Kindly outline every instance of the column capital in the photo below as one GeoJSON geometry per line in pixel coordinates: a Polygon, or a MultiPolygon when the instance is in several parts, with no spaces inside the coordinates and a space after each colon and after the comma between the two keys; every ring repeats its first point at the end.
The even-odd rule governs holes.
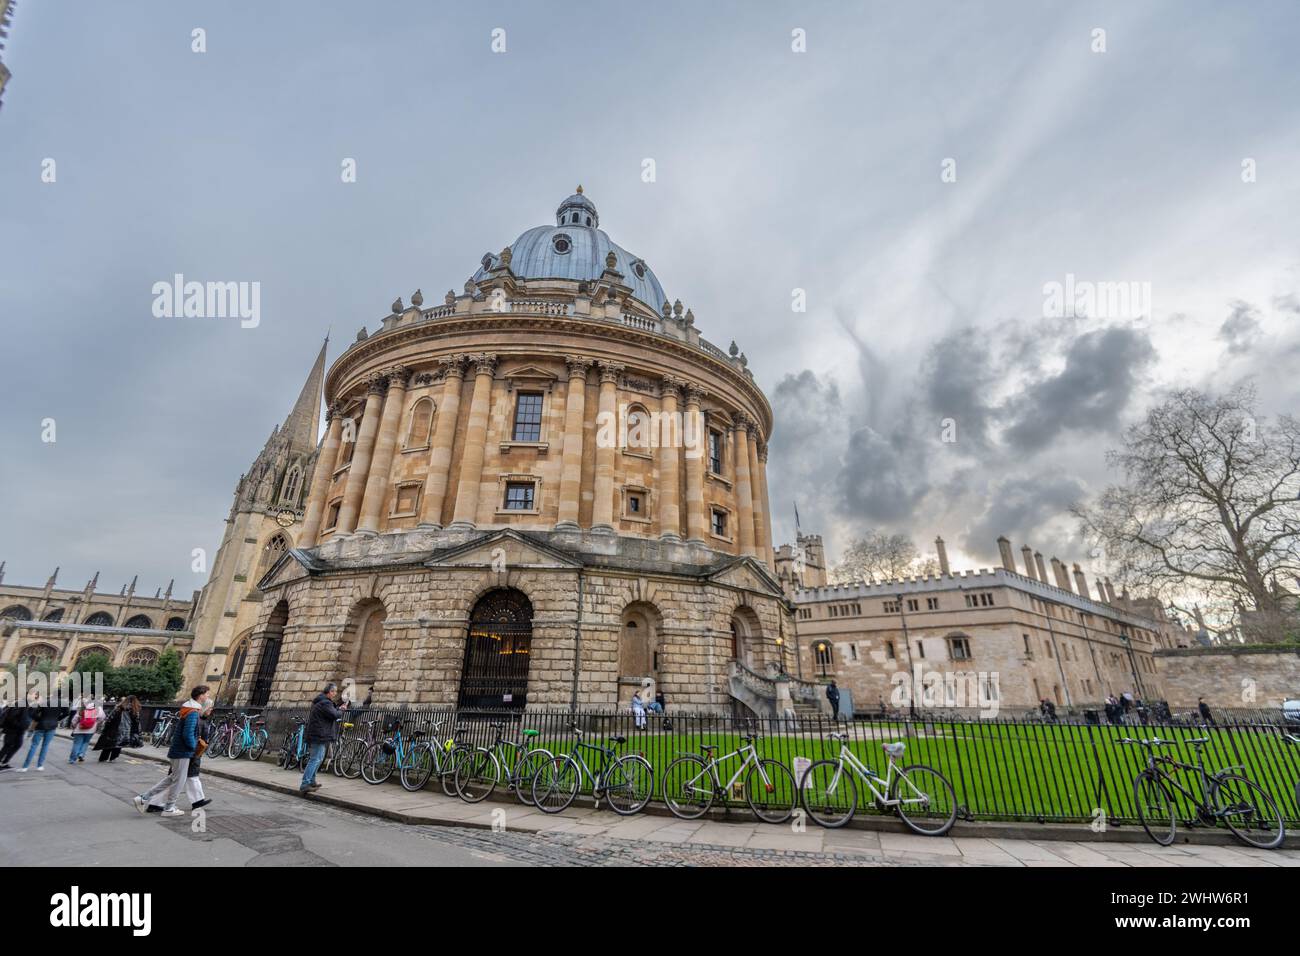
{"type": "Polygon", "coordinates": [[[688,406],[700,406],[702,402],[707,395],[706,391],[692,384],[687,383],[684,388],[684,397],[685,401],[688,406]]]}
{"type": "Polygon", "coordinates": [[[617,383],[625,368],[624,364],[607,362],[597,362],[600,373],[600,380],[602,384],[611,383],[617,383]]]}
{"type": "Polygon", "coordinates": [[[466,370],[467,355],[462,354],[439,357],[438,363],[440,372],[444,378],[451,377],[463,378],[466,370]]]}
{"type": "Polygon", "coordinates": [[[387,376],[390,387],[396,387],[405,389],[409,383],[413,371],[407,367],[400,365],[395,365],[384,370],[383,373],[387,376]]]}
{"type": "Polygon", "coordinates": [[[765,442],[758,445],[757,457],[759,461],[766,464],[768,460],[768,446],[765,442]]]}
{"type": "Polygon", "coordinates": [[[566,355],[566,361],[567,371],[569,379],[580,378],[585,379],[589,370],[593,363],[593,360],[587,357],[574,355],[566,355]]]}
{"type": "Polygon", "coordinates": [[[680,398],[683,391],[688,388],[687,383],[683,380],[673,376],[664,376],[661,381],[661,397],[667,397],[680,398]]]}
{"type": "Polygon", "coordinates": [[[388,376],[383,373],[377,372],[367,376],[367,393],[371,395],[382,395],[387,391],[388,383],[388,376]]]}
{"type": "Polygon", "coordinates": [[[494,353],[476,353],[468,356],[468,361],[475,366],[475,375],[493,375],[498,361],[498,356],[494,353]]]}
{"type": "Polygon", "coordinates": [[[326,422],[329,423],[335,419],[343,416],[344,407],[344,403],[336,400],[328,404],[326,412],[326,422]]]}
{"type": "Polygon", "coordinates": [[[733,430],[739,430],[743,429],[748,435],[752,435],[754,428],[754,423],[750,417],[744,412],[737,412],[733,417],[733,430]]]}

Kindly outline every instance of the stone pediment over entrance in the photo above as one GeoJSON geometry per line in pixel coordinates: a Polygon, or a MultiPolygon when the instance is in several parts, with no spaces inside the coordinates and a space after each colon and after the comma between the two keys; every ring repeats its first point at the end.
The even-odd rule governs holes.
{"type": "Polygon", "coordinates": [[[309,558],[301,549],[289,549],[281,555],[271,567],[256,583],[257,589],[264,591],[281,584],[303,577],[305,573],[309,573],[314,568],[309,558]]]}
{"type": "Polygon", "coordinates": [[[582,567],[582,562],[567,553],[536,540],[525,534],[512,530],[503,530],[490,533],[479,539],[438,554],[424,563],[430,567],[468,567],[502,571],[509,571],[523,568],[576,569],[582,567]]]}
{"type": "Polygon", "coordinates": [[[725,585],[747,590],[755,591],[780,597],[783,593],[779,584],[770,574],[764,566],[754,558],[746,556],[734,559],[708,575],[708,580],[725,585]]]}

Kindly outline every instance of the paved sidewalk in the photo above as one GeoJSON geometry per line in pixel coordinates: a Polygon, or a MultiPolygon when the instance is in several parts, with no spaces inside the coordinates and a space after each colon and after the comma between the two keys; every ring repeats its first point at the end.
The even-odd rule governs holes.
{"type": "MultiPolygon", "coordinates": [[[[815,826],[772,825],[755,822],[743,810],[731,820],[682,821],[670,815],[645,813],[623,818],[606,809],[575,806],[558,815],[543,814],[510,798],[471,804],[443,794],[434,781],[421,792],[411,793],[392,783],[378,786],[325,774],[318,776],[323,789],[306,798],[297,793],[301,774],[280,769],[272,763],[214,757],[203,760],[203,775],[234,780],[301,799],[408,824],[498,831],[508,835],[544,834],[595,852],[629,840],[650,846],[771,851],[780,854],[822,854],[848,862],[893,865],[1061,866],[1300,866],[1300,850],[1261,851],[1239,845],[1182,844],[1164,849],[1146,840],[1139,830],[1125,835],[1145,842],[1098,842],[1023,835],[1042,828],[1008,827],[1004,836],[991,824],[959,825],[950,837],[930,838],[891,830],[825,829],[815,826]]],[[[162,752],[149,747],[127,752],[146,759],[162,760],[162,752]]],[[[901,828],[901,824],[883,819],[877,823],[901,828]]]]}

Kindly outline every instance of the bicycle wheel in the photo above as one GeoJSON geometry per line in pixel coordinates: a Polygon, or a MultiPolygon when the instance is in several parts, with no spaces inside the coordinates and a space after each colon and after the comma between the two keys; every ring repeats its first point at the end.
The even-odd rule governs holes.
{"type": "Polygon", "coordinates": [[[839,828],[848,823],[855,813],[857,800],[857,788],[850,771],[842,768],[837,760],[819,760],[809,766],[799,783],[802,806],[810,818],[819,825],[826,828],[839,828]]]}
{"type": "Polygon", "coordinates": [[[458,796],[455,783],[456,772],[461,763],[472,753],[473,748],[463,745],[456,745],[442,760],[439,768],[440,784],[446,796],[458,796]]]}
{"type": "Polygon", "coordinates": [[[1142,771],[1134,779],[1134,803],[1139,821],[1150,838],[1159,845],[1170,846],[1176,838],[1176,809],[1158,776],[1150,771],[1142,771]]]}
{"type": "Polygon", "coordinates": [[[913,765],[900,769],[890,789],[889,799],[899,801],[896,807],[897,814],[914,833],[927,836],[940,836],[948,832],[956,822],[957,804],[954,788],[942,773],[925,765],[913,765]]]}
{"type": "Polygon", "coordinates": [[[1232,773],[1214,777],[1212,801],[1222,818],[1234,835],[1247,844],[1262,849],[1274,849],[1281,845],[1285,837],[1285,827],[1280,813],[1272,797],[1256,783],[1239,774],[1232,773]]]}
{"type": "Polygon", "coordinates": [[[248,750],[248,756],[251,761],[260,761],[265,751],[269,741],[269,734],[264,728],[254,733],[252,742],[248,750]]]}
{"type": "Polygon", "coordinates": [[[209,742],[208,753],[214,756],[220,755],[224,755],[229,746],[229,729],[223,726],[217,730],[209,742]]]}
{"type": "Polygon", "coordinates": [[[377,742],[368,747],[361,761],[361,776],[368,783],[377,785],[383,783],[390,778],[395,768],[395,754],[386,752],[383,743],[377,742]]]}
{"type": "Polygon", "coordinates": [[[557,757],[540,766],[531,784],[531,791],[534,805],[540,810],[547,813],[558,813],[570,806],[577,794],[580,784],[581,772],[575,760],[571,757],[557,757]]]}
{"type": "Polygon", "coordinates": [[[544,750],[532,750],[522,757],[511,779],[511,784],[517,798],[526,805],[532,805],[532,781],[541,766],[554,760],[553,754],[544,750]]]}
{"type": "Polygon", "coordinates": [[[612,809],[620,815],[632,815],[643,809],[652,797],[654,788],[654,773],[648,759],[636,754],[629,754],[618,759],[607,769],[602,782],[602,789],[612,809]]]}
{"type": "Polygon", "coordinates": [[[704,815],[712,806],[715,796],[712,778],[706,773],[707,764],[701,756],[688,754],[676,759],[669,764],[663,775],[662,796],[665,803],[673,814],[682,819],[696,819],[704,815]]]}
{"type": "Polygon", "coordinates": [[[346,759],[352,748],[353,740],[349,739],[340,740],[336,745],[332,766],[332,771],[334,775],[341,778],[345,776],[344,769],[346,759]]]}
{"type": "Polygon", "coordinates": [[[346,779],[358,779],[361,775],[361,765],[366,749],[364,742],[360,740],[352,740],[348,748],[338,762],[342,769],[342,776],[346,779]]]}
{"type": "Polygon", "coordinates": [[[485,748],[476,748],[464,759],[459,762],[454,772],[454,789],[463,801],[470,803],[478,803],[487,798],[496,788],[501,770],[499,762],[493,753],[485,748]]]}
{"type": "Polygon", "coordinates": [[[430,745],[426,743],[418,743],[413,746],[406,763],[401,769],[400,782],[405,789],[412,792],[423,789],[434,769],[435,761],[430,745]]]}
{"type": "Polygon", "coordinates": [[[797,787],[791,770],[778,760],[768,758],[760,760],[746,775],[744,782],[745,798],[751,810],[758,819],[766,823],[780,824],[789,819],[793,812],[797,799],[797,787]]]}
{"type": "Polygon", "coordinates": [[[243,750],[244,736],[242,732],[232,732],[225,756],[231,759],[237,759],[242,754],[243,750]]]}

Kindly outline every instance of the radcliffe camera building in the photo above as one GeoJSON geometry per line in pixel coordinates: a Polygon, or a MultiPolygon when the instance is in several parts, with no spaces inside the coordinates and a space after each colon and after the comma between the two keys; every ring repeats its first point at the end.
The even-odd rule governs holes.
{"type": "MultiPolygon", "coordinates": [[[[219,683],[221,698],[253,706],[302,703],[326,680],[349,680],[356,699],[506,707],[622,704],[649,679],[674,707],[718,711],[783,666],[794,623],[773,569],[766,473],[772,411],[735,343],[726,352],[701,337],[692,312],[669,300],[648,262],[611,241],[582,187],[556,210],[555,223],[528,229],[498,254],[485,254],[461,291],[428,308],[418,290],[406,306],[399,298],[374,332],[363,331],[325,373],[323,350],[294,409],[241,481],[199,613],[186,679],[219,683]],[[318,448],[316,412],[323,396],[329,421],[318,448]]],[[[816,687],[799,681],[794,704],[815,707],[816,687]]]]}

